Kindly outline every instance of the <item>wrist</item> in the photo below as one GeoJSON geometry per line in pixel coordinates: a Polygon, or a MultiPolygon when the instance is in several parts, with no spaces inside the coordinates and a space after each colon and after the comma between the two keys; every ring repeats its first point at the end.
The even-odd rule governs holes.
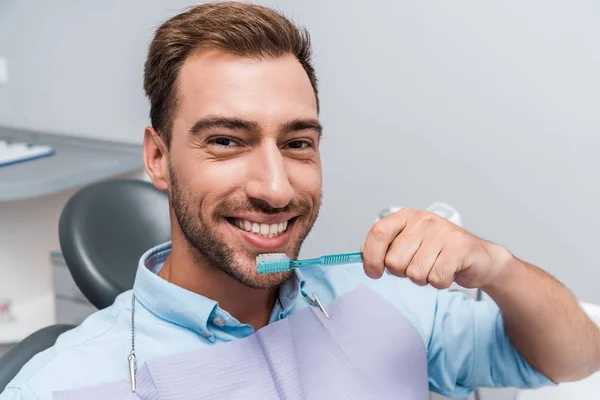
{"type": "Polygon", "coordinates": [[[510,283],[514,281],[516,275],[522,266],[523,263],[516,257],[503,247],[494,244],[493,257],[493,278],[480,289],[492,297],[492,293],[510,287],[510,283]]]}

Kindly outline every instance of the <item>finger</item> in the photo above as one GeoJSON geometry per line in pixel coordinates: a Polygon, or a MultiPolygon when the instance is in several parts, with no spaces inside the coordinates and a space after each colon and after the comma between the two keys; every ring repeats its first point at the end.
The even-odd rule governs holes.
{"type": "Polygon", "coordinates": [[[427,281],[430,285],[438,289],[444,289],[449,288],[454,281],[456,273],[458,269],[457,259],[452,253],[447,250],[442,250],[438,256],[429,273],[427,281]]]}
{"type": "Polygon", "coordinates": [[[442,249],[442,246],[437,241],[433,241],[423,241],[407,267],[406,272],[407,277],[418,285],[426,285],[429,273],[442,249]]]}
{"type": "Polygon", "coordinates": [[[363,264],[365,272],[369,277],[376,279],[381,277],[384,271],[384,264],[385,256],[390,245],[396,237],[405,227],[407,222],[406,213],[398,212],[385,217],[373,225],[368,234],[363,249],[363,264]]]}
{"type": "Polygon", "coordinates": [[[406,269],[419,248],[421,244],[421,236],[412,232],[406,230],[397,236],[389,247],[385,257],[384,264],[387,270],[392,274],[399,277],[406,277],[406,269]]]}

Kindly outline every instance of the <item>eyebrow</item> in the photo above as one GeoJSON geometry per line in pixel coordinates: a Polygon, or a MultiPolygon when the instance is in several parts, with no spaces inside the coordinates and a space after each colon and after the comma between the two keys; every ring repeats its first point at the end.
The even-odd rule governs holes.
{"type": "Polygon", "coordinates": [[[213,128],[223,128],[233,130],[258,131],[259,127],[257,123],[252,121],[249,121],[237,118],[222,117],[216,116],[208,116],[210,117],[203,118],[199,120],[190,128],[189,132],[193,135],[197,135],[205,130],[213,128]]]}
{"type": "Polygon", "coordinates": [[[319,139],[322,136],[323,128],[319,121],[311,118],[307,119],[298,118],[288,122],[283,125],[283,132],[288,133],[296,131],[307,130],[314,130],[318,133],[319,139]]]}
{"type": "MultiPolygon", "coordinates": [[[[193,135],[198,135],[203,131],[213,128],[222,128],[231,130],[235,130],[257,132],[261,129],[257,122],[236,118],[217,116],[210,116],[197,120],[188,132],[193,135]]],[[[287,133],[304,130],[314,130],[318,133],[319,139],[322,135],[323,128],[318,120],[310,118],[297,118],[283,124],[282,129],[281,127],[282,132],[287,133]]]]}

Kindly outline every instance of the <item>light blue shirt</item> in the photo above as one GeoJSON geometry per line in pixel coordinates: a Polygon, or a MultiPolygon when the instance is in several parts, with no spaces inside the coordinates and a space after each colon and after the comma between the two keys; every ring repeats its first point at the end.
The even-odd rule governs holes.
{"type": "MultiPolygon", "coordinates": [[[[340,267],[304,269],[282,285],[271,318],[271,323],[309,306],[301,293],[301,288],[309,293],[316,293],[325,306],[341,295],[364,283],[382,295],[409,319],[423,340],[427,351],[429,383],[432,390],[450,397],[466,397],[475,387],[537,387],[551,383],[547,378],[532,368],[519,354],[505,334],[501,314],[494,302],[475,302],[459,292],[439,291],[431,287],[421,287],[409,281],[386,274],[379,281],[366,278],[361,265],[348,265],[340,267]]],[[[170,283],[157,276],[171,249],[169,242],[149,250],[140,260],[133,291],[135,295],[136,354],[139,367],[147,360],[187,352],[246,337],[254,333],[252,326],[240,323],[214,301],[170,283]]],[[[51,399],[54,391],[99,384],[129,378],[127,358],[131,349],[131,318],[132,290],[117,296],[113,305],[90,316],[78,327],[61,335],[53,347],[35,356],[0,395],[0,400],[31,399],[51,399]]],[[[364,346],[377,339],[377,329],[374,325],[371,338],[366,336],[364,346]]]]}

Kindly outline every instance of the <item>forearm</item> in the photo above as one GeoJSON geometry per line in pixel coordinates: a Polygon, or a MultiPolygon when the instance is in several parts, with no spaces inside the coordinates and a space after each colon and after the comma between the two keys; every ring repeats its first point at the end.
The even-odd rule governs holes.
{"type": "Polygon", "coordinates": [[[576,300],[568,290],[552,277],[540,269],[511,256],[503,267],[504,271],[499,277],[487,286],[482,288],[498,305],[502,311],[506,331],[512,343],[532,366],[556,382],[571,381],[581,379],[600,369],[600,331],[582,310],[576,300]]]}

